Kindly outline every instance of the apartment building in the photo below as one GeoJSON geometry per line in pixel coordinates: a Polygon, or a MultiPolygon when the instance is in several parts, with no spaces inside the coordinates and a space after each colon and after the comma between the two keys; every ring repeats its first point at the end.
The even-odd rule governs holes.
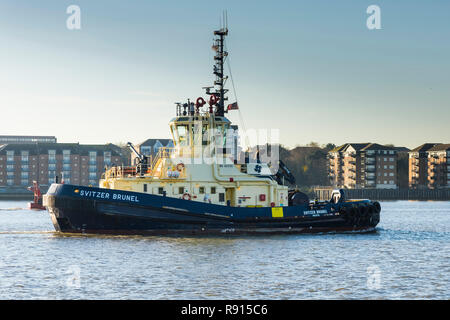
{"type": "Polygon", "coordinates": [[[64,183],[83,185],[97,185],[100,178],[106,166],[110,166],[114,164],[121,164],[122,160],[120,150],[117,146],[111,144],[103,145],[81,145],[77,143],[36,143],[32,144],[8,144],[0,146],[0,187],[26,187],[31,185],[33,181],[37,181],[41,186],[47,186],[54,182],[57,175],[64,180],[64,183]]]}
{"type": "Polygon", "coordinates": [[[328,154],[330,184],[336,187],[351,188],[397,188],[397,152],[396,148],[373,143],[348,143],[330,150],[328,154]]]}
{"type": "Polygon", "coordinates": [[[413,149],[409,152],[409,169],[408,173],[409,179],[409,188],[428,188],[428,151],[435,146],[439,144],[436,143],[425,143],[413,149]]]}
{"type": "Polygon", "coordinates": [[[450,144],[438,144],[431,148],[427,151],[428,157],[428,187],[432,189],[441,188],[446,188],[450,187],[450,144]]]}

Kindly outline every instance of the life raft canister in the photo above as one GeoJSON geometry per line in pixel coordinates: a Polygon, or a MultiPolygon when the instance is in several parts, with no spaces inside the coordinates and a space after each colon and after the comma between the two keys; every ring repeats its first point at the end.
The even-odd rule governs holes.
{"type": "Polygon", "coordinates": [[[191,200],[191,195],[188,193],[184,193],[182,197],[183,200],[191,200]]]}
{"type": "Polygon", "coordinates": [[[185,167],[183,163],[178,163],[176,167],[177,171],[181,172],[184,168],[185,167]]]}

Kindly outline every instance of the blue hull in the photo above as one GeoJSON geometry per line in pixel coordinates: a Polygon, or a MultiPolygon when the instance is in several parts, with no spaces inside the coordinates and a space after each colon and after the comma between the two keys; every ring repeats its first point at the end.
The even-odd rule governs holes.
{"type": "Polygon", "coordinates": [[[62,232],[73,233],[128,234],[213,234],[235,233],[239,234],[337,232],[351,231],[356,232],[369,232],[374,230],[379,221],[379,210],[374,210],[373,204],[368,200],[338,203],[322,203],[312,206],[308,205],[281,207],[282,211],[268,207],[251,208],[247,207],[231,207],[142,193],[62,184],[53,184],[46,194],[44,203],[50,213],[55,229],[62,232]]]}

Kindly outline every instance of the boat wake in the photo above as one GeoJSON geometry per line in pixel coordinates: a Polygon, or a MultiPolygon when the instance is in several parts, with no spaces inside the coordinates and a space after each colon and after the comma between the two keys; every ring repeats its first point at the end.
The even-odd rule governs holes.
{"type": "Polygon", "coordinates": [[[15,208],[0,208],[0,211],[16,211],[23,210],[27,210],[27,208],[17,207],[13,207],[15,208]]]}
{"type": "Polygon", "coordinates": [[[54,231],[46,231],[33,230],[29,231],[0,231],[0,235],[9,234],[52,234],[56,232],[54,231]]]}

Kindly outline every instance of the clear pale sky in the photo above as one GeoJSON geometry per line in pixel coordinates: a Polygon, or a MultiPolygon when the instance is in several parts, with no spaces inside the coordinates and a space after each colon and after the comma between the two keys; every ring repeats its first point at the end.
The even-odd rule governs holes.
{"type": "MultiPolygon", "coordinates": [[[[195,99],[203,93],[200,87],[212,84],[213,52],[211,48],[214,29],[218,27],[222,11],[227,9],[230,33],[227,42],[237,95],[246,128],[280,129],[280,142],[288,146],[302,145],[312,141],[323,143],[367,142],[390,143],[411,148],[426,142],[450,142],[450,1],[377,0],[305,1],[164,1],[44,0],[40,1],[2,0],[0,4],[0,134],[19,135],[56,135],[59,142],[99,143],[132,141],[138,143],[148,138],[169,138],[168,123],[175,113],[174,102],[195,99]],[[81,30],[68,30],[66,9],[71,3],[81,7],[81,30]],[[368,30],[366,8],[373,3],[381,8],[381,30],[368,30]]],[[[240,119],[233,114],[231,121],[240,119]]]]}

